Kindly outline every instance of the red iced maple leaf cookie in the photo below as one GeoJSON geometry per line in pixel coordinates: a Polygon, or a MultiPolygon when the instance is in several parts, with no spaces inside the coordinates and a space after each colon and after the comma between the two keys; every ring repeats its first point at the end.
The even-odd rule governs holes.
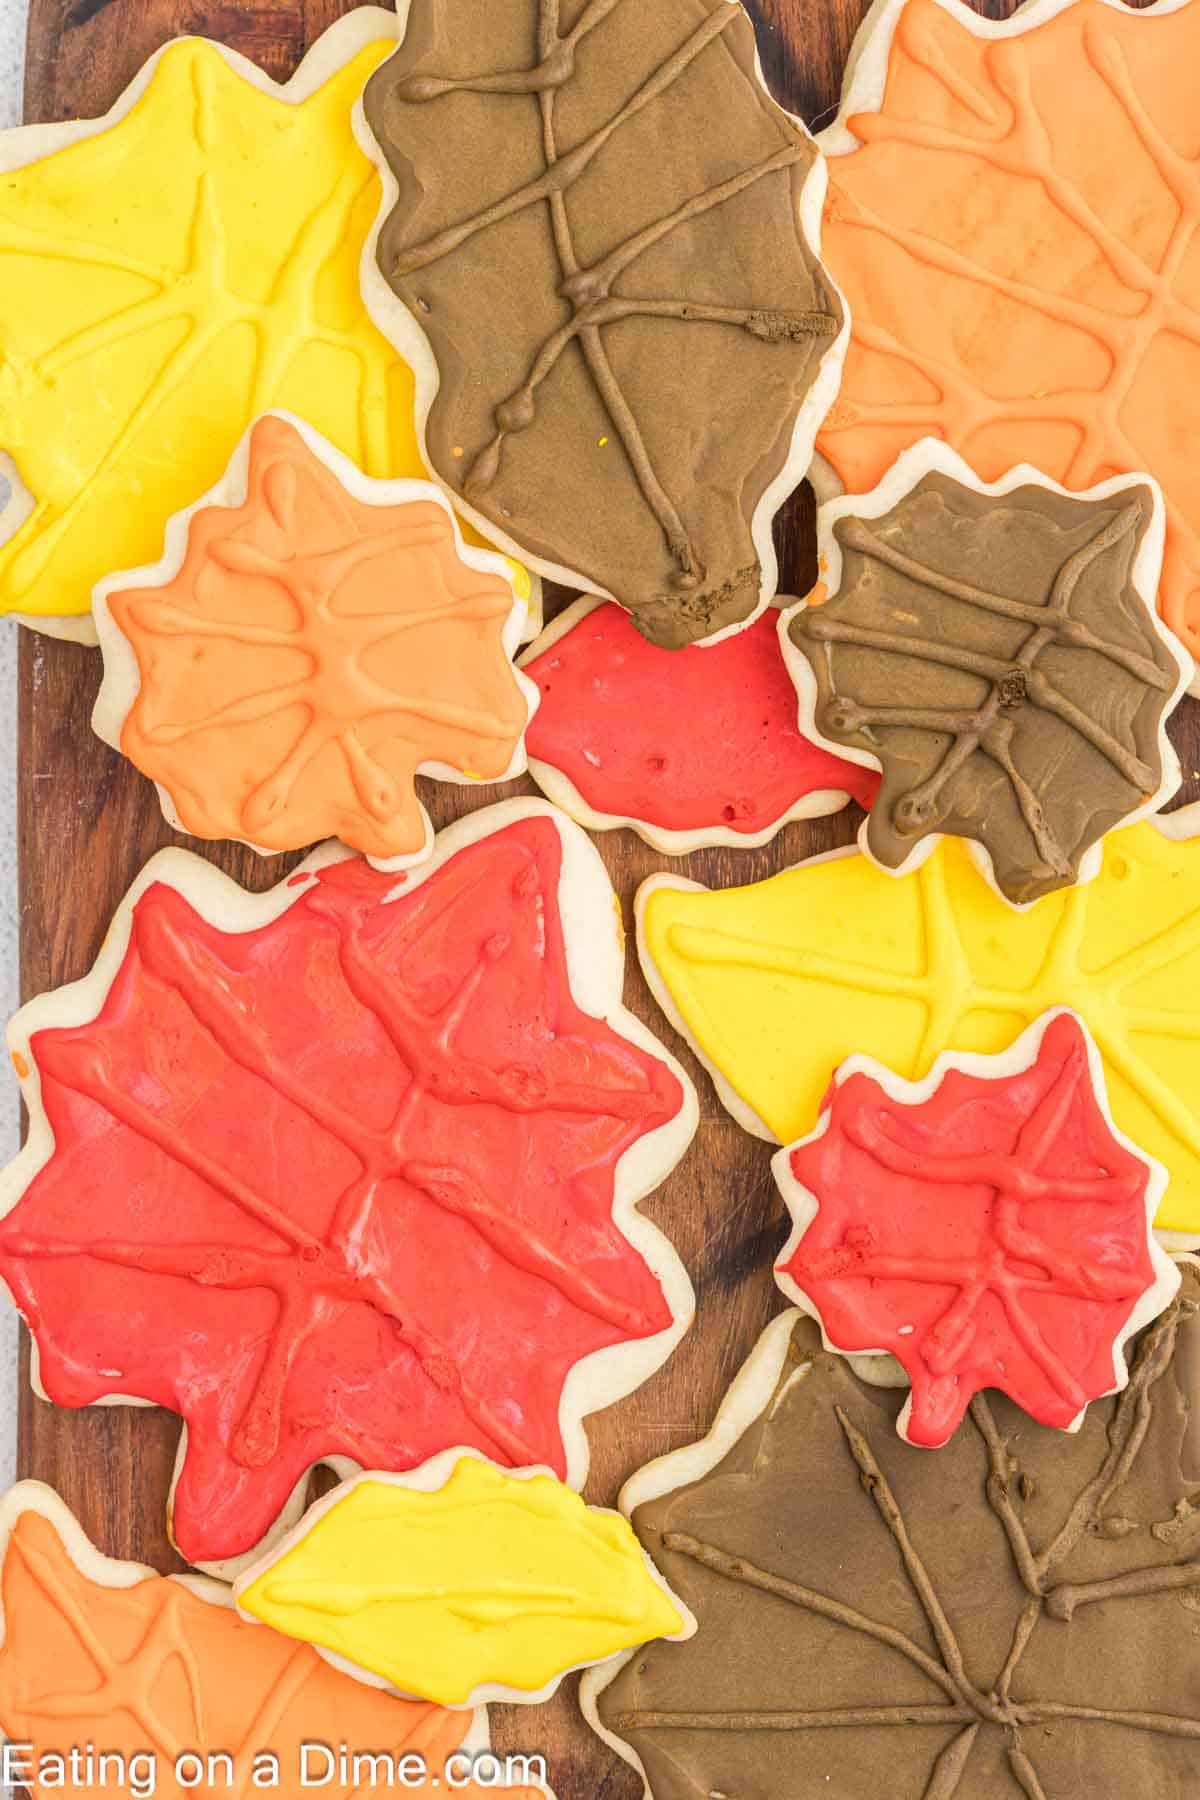
{"type": "Polygon", "coordinates": [[[819,1318],[828,1347],[847,1353],[892,1352],[913,1384],[897,1428],[913,1444],[937,1448],[951,1438],[976,1391],[998,1387],[1042,1424],[1074,1429],[1089,1402],[1125,1385],[1124,1342],[1170,1302],[1180,1278],[1150,1232],[1166,1173],[1117,1132],[1108,1114],[1099,1057],[1075,1014],[1049,1013],[999,1057],[946,1054],[923,1083],[904,1082],[870,1058],[854,1057],[839,1069],[815,1132],[775,1156],[774,1173],[796,1225],[776,1272],[782,1288],[819,1318]]]}
{"type": "Polygon", "coordinates": [[[440,839],[429,872],[403,883],[326,849],[273,893],[254,900],[196,857],[176,850],[156,858],[124,906],[97,969],[79,985],[36,1000],[16,1021],[13,1052],[33,1066],[31,1145],[0,1182],[0,1271],[35,1334],[46,1393],[71,1407],[121,1394],[182,1413],[189,1435],[174,1498],[173,1536],[192,1562],[222,1562],[258,1543],[313,1463],[339,1456],[371,1469],[403,1470],[452,1445],[472,1445],[504,1464],[544,1463],[581,1485],[588,1465],[581,1416],[627,1391],[663,1360],[690,1316],[690,1289],[676,1257],[634,1204],[675,1162],[694,1125],[694,1101],[681,1075],[619,1003],[621,964],[609,885],[584,835],[537,802],[514,802],[463,821],[440,839]]]}

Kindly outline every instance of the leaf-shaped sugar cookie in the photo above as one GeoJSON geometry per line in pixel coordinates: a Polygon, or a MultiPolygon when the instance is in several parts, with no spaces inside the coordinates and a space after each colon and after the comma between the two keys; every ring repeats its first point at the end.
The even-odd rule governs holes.
{"type": "Polygon", "coordinates": [[[363,285],[373,316],[412,360],[430,465],[497,538],[549,574],[620,600],[652,642],[674,648],[749,620],[777,584],[770,520],[810,465],[813,435],[835,394],[845,340],[843,307],[820,266],[816,230],[825,177],[805,128],[772,101],[761,79],[753,28],[742,6],[725,0],[502,0],[424,0],[410,9],[403,43],[367,86],[363,107],[383,170],[386,214],[363,285]]]}
{"type": "Polygon", "coordinates": [[[946,1052],[923,1082],[907,1083],[870,1057],[855,1056],[839,1068],[815,1132],[775,1156],[772,1169],[795,1227],[775,1272],[782,1289],[820,1319],[825,1343],[846,1354],[894,1356],[911,1380],[912,1398],[896,1423],[909,1443],[936,1449],[952,1436],[976,1392],[999,1388],[1041,1424],[1075,1430],[1087,1404],[1125,1384],[1124,1344],[1171,1301],[1180,1283],[1177,1267],[1155,1241],[1151,1225],[1166,1174],[1113,1130],[1098,1053],[1076,1016],[1062,1010],[1046,1015],[996,1058],[946,1052]]]}
{"type": "MultiPolygon", "coordinates": [[[[148,1567],[111,1560],[94,1548],[56,1493],[27,1481],[0,1500],[0,1724],[37,1796],[62,1791],[53,1759],[88,1745],[122,1760],[131,1780],[153,1777],[158,1800],[175,1800],[189,1789],[174,1778],[177,1756],[224,1753],[233,1765],[232,1794],[251,1795],[255,1758],[276,1758],[280,1795],[300,1793],[303,1745],[323,1742],[410,1756],[408,1792],[444,1792],[447,1764],[461,1779],[468,1771],[463,1742],[479,1747],[483,1720],[390,1695],[330,1667],[316,1652],[237,1616],[227,1586],[197,1577],[161,1577],[148,1567]],[[418,1758],[423,1758],[429,1780],[417,1781],[418,1758]]],[[[80,1780],[65,1785],[77,1799],[114,1793],[113,1763],[104,1782],[91,1782],[84,1762],[80,1780]]],[[[342,1781],[337,1769],[322,1791],[338,1800],[362,1793],[361,1776],[342,1781]]],[[[324,1758],[310,1758],[312,1771],[325,1772],[324,1758]]],[[[470,1782],[462,1791],[481,1796],[484,1789],[470,1782]]]]}
{"type": "Polygon", "coordinates": [[[542,697],[526,738],[531,773],[546,795],[592,832],[630,825],[646,842],[670,855],[683,855],[706,844],[746,848],[769,841],[788,821],[836,813],[852,798],[868,808],[879,789],[878,775],[813,743],[798,727],[796,694],[780,649],[778,614],[770,608],[749,627],[717,643],[667,651],[645,640],[630,617],[614,604],[584,597],[555,618],[521,660],[542,697]]]}
{"type": "Polygon", "coordinates": [[[710,1435],[638,1471],[620,1495],[639,1538],[695,1613],[699,1627],[686,1645],[655,1645],[583,1679],[584,1714],[638,1771],[655,1800],[1132,1800],[1190,1800],[1200,1789],[1200,1655],[1197,1648],[1196,1365],[1200,1350],[1200,1280],[1192,1258],[1179,1297],[1131,1346],[1126,1391],[1097,1403],[1075,1437],[1038,1427],[1003,1395],[979,1395],[954,1439],[935,1455],[902,1442],[894,1428],[906,1396],[867,1384],[843,1359],[823,1352],[817,1323],[794,1312],[773,1321],[731,1387],[710,1435]]]}
{"type": "Polygon", "coordinates": [[[433,482],[371,480],[297,417],[273,412],[254,422],[218,487],[171,521],[161,562],[99,583],[93,603],[106,672],[92,720],[95,730],[156,782],[170,822],[201,837],[241,839],[268,853],[297,849],[332,835],[390,868],[418,862],[428,856],[434,832],[413,785],[418,771],[454,780],[507,780],[524,770],[523,732],[537,691],[511,665],[527,614],[501,557],[463,545],[450,506],[433,482]]]}
{"type": "Polygon", "coordinates": [[[1024,1028],[1053,1006],[1068,1005],[1081,1016],[1101,1049],[1114,1121],[1138,1147],[1167,1167],[1170,1183],[1156,1219],[1159,1227],[1200,1235],[1200,1011],[1200,840],[1200,808],[1192,807],[1164,822],[1140,822],[1105,839],[1101,871],[1093,881],[1049,895],[1025,912],[1009,908],[984,879],[961,840],[944,840],[915,874],[898,880],[858,852],[810,861],[754,886],[709,892],[664,876],[645,884],[639,896],[639,944],[650,985],[716,1077],[721,1097],[747,1128],[787,1143],[811,1130],[835,1068],[856,1051],[875,1057],[907,1080],[921,1078],[944,1049],[994,1053],[1009,1047],[1024,1028]]]}
{"type": "Polygon", "coordinates": [[[430,861],[400,880],[326,846],[271,892],[251,897],[204,860],[176,849],[153,858],[117,915],[98,963],[82,981],[28,1003],[9,1030],[33,1123],[25,1150],[0,1176],[0,1275],[35,1336],[43,1389],[58,1405],[85,1406],[118,1395],[172,1408],[187,1422],[169,1523],[180,1552],[194,1564],[222,1564],[256,1549],[315,1462],[403,1471],[464,1443],[517,1467],[543,1463],[582,1487],[589,1457],[581,1416],[628,1393],[661,1364],[687,1328],[694,1307],[683,1265],[636,1205],[680,1157],[695,1127],[695,1095],[649,1033],[619,1004],[624,963],[612,888],[586,835],[542,802],[520,800],[478,812],[441,834],[430,861]]]}
{"type": "Polygon", "coordinates": [[[470,1452],[451,1451],[406,1477],[363,1476],[314,1506],[282,1548],[248,1571],[235,1588],[240,1609],[282,1632],[319,1645],[402,1690],[457,1707],[490,1698],[545,1700],[567,1670],[592,1664],[656,1637],[687,1636],[691,1618],[673,1603],[620,1514],[589,1507],[545,1470],[506,1471],[470,1452]]]}
{"type": "Polygon", "coordinates": [[[160,555],[166,521],[216,483],[249,422],[272,406],[292,407],[373,477],[422,476],[410,370],[370,321],[359,288],[359,263],[380,196],[378,179],[352,136],[352,112],[366,81],[395,42],[395,16],[381,7],[362,7],[328,30],[285,88],[221,45],[193,37],[172,43],[152,58],[109,114],[101,120],[0,132],[0,461],[20,477],[15,500],[1,521],[0,546],[0,614],[15,613],[45,629],[93,641],[89,616],[93,586],[112,570],[139,567],[160,555]]]}

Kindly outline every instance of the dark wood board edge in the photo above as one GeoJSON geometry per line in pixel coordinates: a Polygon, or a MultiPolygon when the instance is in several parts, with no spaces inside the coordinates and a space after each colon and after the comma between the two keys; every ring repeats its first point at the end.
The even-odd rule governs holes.
{"type": "MultiPolygon", "coordinates": [[[[274,884],[295,859],[262,860],[243,850],[175,838],[165,827],[152,788],[91,733],[89,721],[100,670],[97,653],[23,632],[20,649],[18,730],[21,752],[18,794],[22,993],[25,997],[78,977],[90,966],[117,902],[150,854],[168,842],[186,842],[255,890],[274,884]]],[[[704,1121],[690,1154],[645,1209],[673,1238],[698,1288],[698,1323],[664,1370],[636,1394],[591,1422],[590,1500],[611,1504],[622,1481],[643,1462],[702,1434],[766,1320],[783,1305],[769,1273],[785,1234],[783,1210],[769,1177],[770,1147],[742,1133],[716,1103],[704,1073],[683,1050],[701,1095],[704,1121]]],[[[26,118],[55,120],[104,112],[150,54],[168,37],[193,32],[222,39],[283,79],[323,29],[349,7],[338,0],[258,0],[257,4],[204,4],[199,0],[30,0],[26,118]]],[[[23,1333],[18,1472],[54,1484],[104,1551],[171,1570],[181,1566],[165,1537],[165,1504],[179,1430],[176,1418],[147,1408],[64,1411],[37,1401],[28,1384],[29,1343],[23,1333]]],[[[780,101],[815,125],[827,121],[836,103],[842,67],[866,0],[752,0],[766,76],[780,101]]],[[[560,1800],[635,1800],[640,1784],[586,1728],[570,1680],[553,1703],[542,1709],[493,1708],[493,1737],[498,1748],[543,1753],[560,1800]]],[[[853,808],[836,819],[792,826],[762,851],[703,851],[686,860],[687,873],[711,886],[761,879],[803,857],[851,842],[859,816],[853,808]]],[[[778,530],[783,590],[804,593],[815,575],[811,495],[801,492],[780,518],[778,530]]],[[[659,868],[680,868],[623,831],[598,840],[632,933],[632,897],[640,881],[659,868]]],[[[499,790],[428,790],[424,797],[437,826],[498,796],[499,790]]],[[[1200,706],[1188,702],[1177,717],[1175,736],[1189,774],[1200,767],[1200,706]]],[[[665,1038],[672,1039],[631,957],[627,1003],[665,1038]]],[[[1013,11],[1012,0],[975,0],[979,10],[999,18],[1013,11]]]]}

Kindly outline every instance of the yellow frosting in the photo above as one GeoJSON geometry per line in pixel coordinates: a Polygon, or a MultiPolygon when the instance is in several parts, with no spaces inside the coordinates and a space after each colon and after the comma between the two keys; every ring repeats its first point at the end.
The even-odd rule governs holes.
{"type": "Polygon", "coordinates": [[[1098,879],[1043,899],[1019,913],[1000,901],[957,840],[945,840],[916,874],[897,880],[860,854],[800,866],[755,886],[711,892],[659,889],[649,894],[641,922],[644,948],[700,1050],[774,1134],[786,1143],[812,1130],[833,1070],[855,1050],[872,1055],[905,1077],[920,1078],[943,1049],[1000,1052],[1051,1005],[1068,1004],[1084,1018],[1102,1050],[1114,1120],[1136,1143],[1165,1164],[1172,1178],[1156,1222],[1163,1228],[1200,1232],[1200,908],[1200,840],[1174,843],[1145,822],[1108,837],[1098,879]]]}
{"type": "Polygon", "coordinates": [[[381,202],[378,177],[352,137],[352,110],[369,76],[395,45],[383,36],[346,62],[307,100],[296,105],[245,80],[204,40],[187,39],[167,49],[142,96],[116,125],[0,179],[0,438],[36,502],[30,516],[0,552],[0,611],[45,617],[87,615],[97,579],[159,558],[166,520],[216,484],[250,420],[270,407],[292,408],[375,477],[423,476],[414,422],[412,373],[370,321],[359,290],[360,254],[381,202]]]}
{"type": "Polygon", "coordinates": [[[628,1522],[616,1514],[588,1508],[579,1496],[549,1475],[521,1479],[475,1458],[461,1458],[443,1486],[431,1494],[369,1477],[351,1487],[285,1552],[238,1590],[239,1607],[284,1634],[324,1646],[411,1695],[462,1706],[485,1683],[535,1694],[567,1671],[660,1636],[680,1634],[684,1621],[654,1578],[628,1522]]]}

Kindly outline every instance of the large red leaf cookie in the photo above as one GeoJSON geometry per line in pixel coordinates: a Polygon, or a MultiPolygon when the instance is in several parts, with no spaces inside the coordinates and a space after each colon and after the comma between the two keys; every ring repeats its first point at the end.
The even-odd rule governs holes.
{"type": "Polygon", "coordinates": [[[1088,1403],[1125,1386],[1125,1341],[1166,1307],[1179,1286],[1178,1270],[1153,1239],[1151,1226],[1166,1174],[1117,1132],[1108,1114],[1099,1055],[1074,1013],[1049,1013],[999,1057],[944,1055],[924,1083],[904,1082],[867,1057],[854,1057],[839,1070],[816,1131],[775,1157],[775,1174],[796,1226],[776,1273],[785,1292],[819,1317],[828,1347],[851,1353],[892,1352],[913,1384],[897,1428],[913,1444],[936,1448],[952,1436],[976,1391],[997,1387],[1044,1425],[1076,1429],[1088,1403]]]}
{"type": "MultiPolygon", "coordinates": [[[[493,1787],[494,1758],[479,1765],[480,1785],[469,1780],[474,1748],[482,1748],[484,1715],[405,1700],[337,1671],[311,1646],[294,1642],[235,1614],[230,1589],[199,1577],[163,1578],[145,1566],[111,1560],[94,1548],[56,1493],[28,1481],[10,1490],[0,1507],[0,1726],[13,1749],[11,1771],[37,1797],[66,1791],[79,1800],[116,1791],[178,1800],[216,1757],[203,1791],[244,1797],[264,1788],[289,1797],[301,1793],[303,1771],[334,1800],[349,1800],[366,1790],[363,1763],[329,1767],[323,1754],[303,1746],[344,1744],[351,1753],[383,1750],[406,1775],[406,1791],[430,1793],[447,1786],[477,1797],[493,1787]]],[[[544,1789],[520,1788],[526,1800],[544,1789]]]]}
{"type": "Polygon", "coordinates": [[[1025,461],[1077,490],[1119,473],[1147,471],[1161,482],[1169,508],[1161,611],[1195,656],[1200,650],[1200,464],[1194,452],[1196,383],[1200,372],[1200,265],[1194,243],[1200,216],[1200,136],[1194,80],[1200,49],[1200,8],[1185,3],[1138,11],[1109,0],[1039,0],[1002,25],[982,18],[959,0],[878,0],[855,47],[839,119],[819,140],[830,157],[830,187],[823,232],[824,258],[849,303],[854,329],[841,396],[817,444],[848,491],[872,489],[900,451],[925,435],[943,436],[988,480],[1025,461]]]}
{"type": "Polygon", "coordinates": [[[95,970],[79,984],[36,1000],[19,1015],[10,1038],[34,1122],[29,1145],[0,1182],[0,1271],[34,1333],[48,1397],[74,1407],[122,1395],[182,1413],[188,1436],[173,1501],[173,1536],[191,1562],[220,1563],[256,1546],[314,1462],[339,1457],[371,1469],[403,1470],[452,1445],[471,1445],[504,1464],[544,1463],[579,1486],[588,1466],[581,1416],[630,1390],[664,1359],[691,1317],[690,1286],[671,1249],[635,1205],[674,1163],[693,1131],[696,1104],[684,1077],[619,1002],[623,961],[611,888],[586,837],[538,802],[515,802],[477,814],[443,835],[427,868],[405,883],[327,849],[271,894],[255,899],[186,851],[155,857],[126,901],[95,970]]]}

